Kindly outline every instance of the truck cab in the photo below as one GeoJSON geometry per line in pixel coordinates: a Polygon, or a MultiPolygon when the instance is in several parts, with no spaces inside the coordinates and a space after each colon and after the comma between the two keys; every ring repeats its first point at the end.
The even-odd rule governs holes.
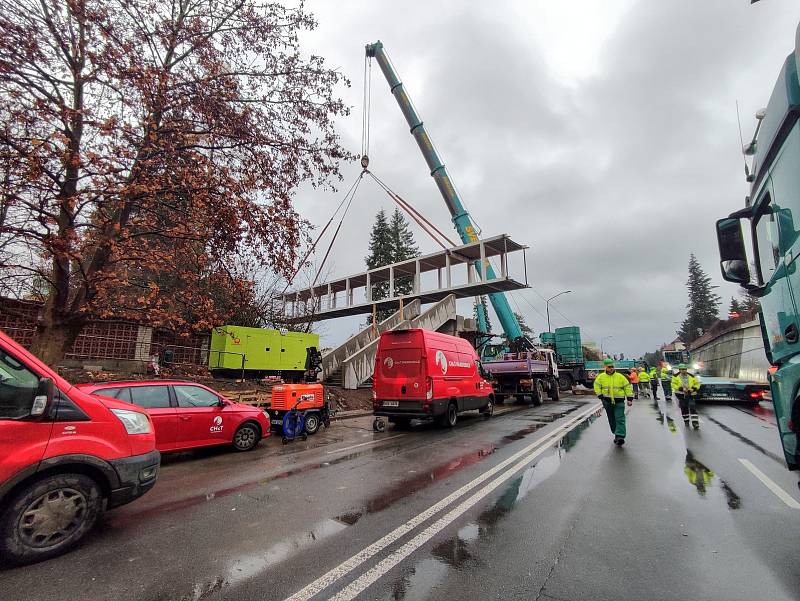
{"type": "Polygon", "coordinates": [[[800,27],[798,27],[795,50],[785,60],[766,109],[757,113],[758,127],[753,142],[745,147],[745,155],[753,155],[753,167],[747,173],[751,188],[744,207],[716,223],[723,278],[741,285],[761,301],[760,319],[763,341],[768,360],[776,368],[770,379],[771,391],[785,458],[789,469],[800,470],[800,448],[797,441],[800,436],[800,321],[798,312],[800,237],[800,86],[798,82],[798,65],[800,61],[800,27]]]}
{"type": "Polygon", "coordinates": [[[144,411],[120,401],[92,396],[74,387],[37,358],[0,331],[0,558],[16,563],[39,561],[62,553],[78,543],[105,509],[128,503],[150,490],[156,482],[160,461],[151,420],[144,411]]]}

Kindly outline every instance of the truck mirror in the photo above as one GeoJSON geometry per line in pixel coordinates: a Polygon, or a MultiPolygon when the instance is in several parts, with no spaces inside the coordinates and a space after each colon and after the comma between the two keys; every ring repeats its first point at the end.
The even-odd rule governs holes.
{"type": "Polygon", "coordinates": [[[33,416],[40,416],[44,414],[47,408],[51,405],[55,395],[55,386],[53,380],[47,377],[40,378],[38,388],[32,404],[30,415],[33,416]]]}
{"type": "Polygon", "coordinates": [[[746,285],[750,283],[750,274],[742,231],[740,218],[727,218],[716,221],[720,258],[720,265],[723,279],[730,282],[746,285]]]}

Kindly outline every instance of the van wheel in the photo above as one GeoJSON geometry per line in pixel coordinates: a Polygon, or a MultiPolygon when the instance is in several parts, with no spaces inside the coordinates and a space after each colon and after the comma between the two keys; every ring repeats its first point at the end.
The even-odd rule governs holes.
{"type": "Polygon", "coordinates": [[[487,400],[487,404],[481,412],[484,418],[488,419],[492,417],[494,404],[493,400],[490,396],[487,400]]]}
{"type": "Polygon", "coordinates": [[[458,412],[457,406],[455,402],[451,402],[448,406],[446,412],[440,418],[440,425],[444,427],[451,428],[455,426],[457,422],[457,418],[458,412]]]}
{"type": "Polygon", "coordinates": [[[533,396],[532,398],[534,407],[535,406],[541,405],[543,401],[545,396],[543,383],[540,379],[536,379],[534,383],[533,390],[533,396]]]}
{"type": "Polygon", "coordinates": [[[305,432],[310,435],[315,434],[319,430],[321,423],[319,413],[316,412],[306,413],[305,420],[305,432]]]}
{"type": "Polygon", "coordinates": [[[93,526],[98,516],[102,513],[103,499],[99,485],[90,477],[80,474],[61,474],[47,477],[28,485],[13,498],[0,517],[0,555],[8,558],[12,563],[27,563],[39,561],[64,553],[75,545],[93,526]]]}
{"type": "Polygon", "coordinates": [[[260,439],[260,435],[259,428],[254,424],[249,422],[241,425],[236,431],[233,438],[233,446],[236,451],[244,452],[249,451],[256,447],[260,439]]]}
{"type": "Polygon", "coordinates": [[[559,401],[560,397],[559,381],[554,378],[551,378],[550,383],[549,397],[551,401],[559,401]]]}

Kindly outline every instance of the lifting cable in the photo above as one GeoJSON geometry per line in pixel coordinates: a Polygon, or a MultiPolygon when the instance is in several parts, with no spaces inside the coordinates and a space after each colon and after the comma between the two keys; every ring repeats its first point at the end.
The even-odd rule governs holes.
{"type": "Polygon", "coordinates": [[[448,244],[450,248],[458,246],[431,222],[415,209],[409,202],[405,200],[388,187],[387,185],[370,171],[366,171],[373,179],[390,197],[399,206],[436,242],[446,251],[449,247],[441,241],[436,235],[437,234],[448,244]]]}
{"type": "MultiPolygon", "coordinates": [[[[327,230],[346,201],[350,199],[345,210],[345,215],[354,195],[363,176],[363,173],[359,175],[341,201],[334,212],[313,243],[300,261],[296,270],[288,280],[282,294],[289,288],[307,260],[314,251],[320,240],[327,230]]],[[[342,224],[340,220],[339,226],[336,231],[337,234],[342,224]]],[[[315,275],[315,282],[320,272],[315,275]]],[[[344,213],[341,218],[344,219],[344,213]]],[[[333,235],[335,240],[336,234],[333,235]]]]}
{"type": "Polygon", "coordinates": [[[362,142],[361,147],[362,165],[366,170],[368,163],[370,126],[371,94],[371,57],[365,55],[364,72],[364,87],[362,117],[362,142]]]}

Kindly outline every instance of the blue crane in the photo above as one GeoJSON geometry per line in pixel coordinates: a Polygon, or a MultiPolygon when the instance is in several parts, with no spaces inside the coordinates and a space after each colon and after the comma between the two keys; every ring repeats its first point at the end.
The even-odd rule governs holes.
{"type": "MultiPolygon", "coordinates": [[[[478,240],[473,223],[453,183],[405,89],[389,59],[382,43],[378,42],[366,46],[366,56],[376,59],[405,118],[426,162],[449,211],[456,229],[464,244],[478,240]]],[[[530,342],[525,337],[505,295],[501,291],[488,295],[495,312],[508,339],[516,344],[524,343],[530,347],[530,342]]],[[[478,323],[480,331],[487,332],[487,320],[482,305],[478,304],[478,323]]],[[[497,276],[487,260],[486,271],[486,279],[493,279],[497,276]]],[[[481,273],[480,265],[476,261],[476,272],[481,273]]]]}

